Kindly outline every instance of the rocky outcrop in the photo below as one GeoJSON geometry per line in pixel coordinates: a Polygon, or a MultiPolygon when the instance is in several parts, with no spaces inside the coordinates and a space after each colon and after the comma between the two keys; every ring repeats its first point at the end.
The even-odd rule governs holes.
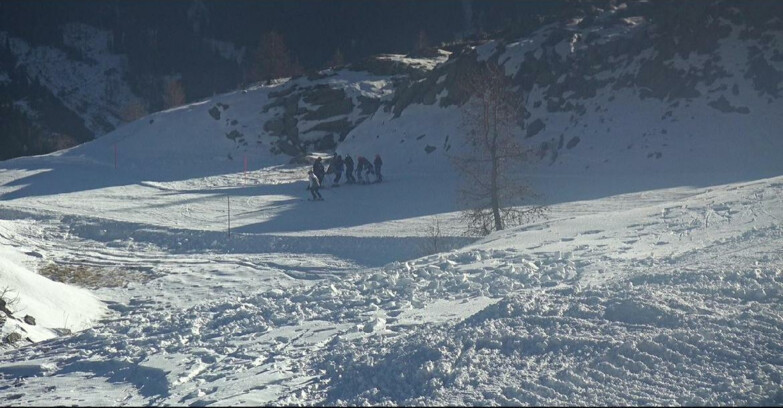
{"type": "Polygon", "coordinates": [[[22,340],[22,335],[16,332],[12,332],[3,338],[3,343],[8,344],[13,344],[21,340],[22,340]]]}
{"type": "MultiPolygon", "coordinates": [[[[409,79],[399,84],[388,108],[397,118],[412,104],[448,106],[464,104],[468,97],[460,85],[468,74],[486,61],[502,65],[527,102],[522,132],[542,157],[549,155],[553,164],[561,149],[578,149],[588,134],[551,134],[547,126],[549,114],[569,114],[571,128],[593,126],[597,121],[604,125],[604,118],[597,119],[595,113],[603,112],[596,98],[608,96],[608,102],[612,102],[616,94],[634,95],[640,99],[658,99],[671,107],[688,106],[698,98],[712,108],[725,114],[746,115],[753,112],[739,100],[740,88],[727,82],[733,78],[750,80],[756,92],[770,103],[783,92],[783,50],[777,42],[783,32],[783,21],[750,5],[734,3],[729,8],[716,1],[689,3],[663,1],[630,3],[615,8],[597,9],[594,15],[586,15],[580,20],[551,24],[523,37],[491,40],[477,46],[467,45],[454,51],[449,60],[418,79],[409,79]],[[726,55],[726,41],[742,51],[735,54],[740,58],[747,54],[743,71],[738,72],[726,55]]],[[[771,11],[783,12],[783,3],[770,4],[771,11]]],[[[671,108],[661,119],[677,121],[671,108]]],[[[663,158],[661,152],[654,151],[648,158],[663,158]]]]}
{"type": "Polygon", "coordinates": [[[396,116],[400,115],[405,108],[412,104],[434,105],[437,101],[438,106],[445,107],[464,104],[469,98],[469,94],[461,85],[471,73],[476,71],[480,64],[477,60],[477,55],[475,50],[467,48],[455,54],[446,62],[429,73],[426,78],[416,81],[407,81],[403,83],[396,89],[394,97],[390,106],[396,116]]]}
{"type": "Polygon", "coordinates": [[[736,107],[731,105],[727,98],[722,94],[719,99],[709,102],[708,105],[713,108],[724,113],[735,113],[748,114],[750,113],[750,109],[746,107],[736,107]]]}
{"type": "Polygon", "coordinates": [[[275,112],[274,117],[263,124],[264,131],[278,139],[274,144],[273,151],[296,157],[314,150],[332,150],[357,125],[381,106],[381,99],[366,95],[358,95],[354,98],[344,89],[328,83],[315,83],[299,80],[279,91],[270,93],[270,101],[262,109],[263,113],[275,112]]]}

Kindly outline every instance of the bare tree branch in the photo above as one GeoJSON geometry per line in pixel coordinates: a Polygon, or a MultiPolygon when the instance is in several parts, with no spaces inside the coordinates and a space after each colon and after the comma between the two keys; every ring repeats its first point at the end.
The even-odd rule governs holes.
{"type": "Polygon", "coordinates": [[[452,163],[463,178],[463,185],[459,190],[460,203],[467,208],[461,215],[469,234],[487,235],[491,232],[532,220],[543,215],[547,208],[541,206],[513,207],[534,196],[533,192],[521,178],[523,164],[529,160],[530,151],[521,144],[521,124],[524,117],[524,99],[520,93],[514,91],[514,84],[506,75],[502,67],[490,62],[469,71],[460,78],[461,90],[472,96],[462,108],[463,123],[467,131],[466,143],[470,148],[464,153],[452,157],[452,163]]]}

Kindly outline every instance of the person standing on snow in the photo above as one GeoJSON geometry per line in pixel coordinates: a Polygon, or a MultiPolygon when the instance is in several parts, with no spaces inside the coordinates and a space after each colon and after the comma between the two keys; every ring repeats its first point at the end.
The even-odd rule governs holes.
{"type": "Polygon", "coordinates": [[[356,170],[356,175],[358,183],[363,183],[362,175],[363,165],[363,157],[358,155],[357,159],[356,170]]]}
{"type": "Polygon", "coordinates": [[[356,171],[356,176],[359,184],[364,184],[364,180],[362,175],[363,173],[364,168],[364,164],[367,160],[362,156],[358,156],[357,158],[356,171]]]}
{"type": "Polygon", "coordinates": [[[319,200],[324,200],[319,191],[320,185],[317,177],[311,169],[308,173],[309,184],[308,187],[312,195],[312,201],[319,200]]]}
{"type": "Polygon", "coordinates": [[[383,163],[379,154],[376,154],[374,160],[374,168],[376,179],[375,183],[376,182],[382,182],[381,167],[383,163]]]}
{"type": "Polygon", "coordinates": [[[324,167],[322,161],[322,160],[319,156],[314,162],[312,171],[317,178],[318,179],[319,187],[322,184],[325,173],[324,167]]]}
{"type": "Polygon", "coordinates": [[[369,181],[369,174],[373,173],[372,165],[364,156],[359,156],[357,160],[357,175],[359,182],[363,184],[369,181]],[[362,171],[365,171],[365,175],[366,181],[362,178],[362,171]]]}
{"type": "Polygon", "coordinates": [[[335,179],[334,177],[333,185],[335,186],[339,185],[340,180],[343,172],[344,163],[342,158],[340,155],[336,155],[330,164],[330,168],[332,169],[335,174],[335,179]]]}
{"type": "Polygon", "coordinates": [[[350,155],[346,154],[345,158],[343,161],[345,168],[346,178],[346,182],[349,184],[354,184],[356,181],[353,174],[354,168],[354,164],[353,160],[350,155]]]}

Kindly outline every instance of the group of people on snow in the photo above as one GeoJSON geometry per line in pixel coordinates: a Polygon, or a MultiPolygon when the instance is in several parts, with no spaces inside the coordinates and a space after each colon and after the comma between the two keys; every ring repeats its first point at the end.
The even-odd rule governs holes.
{"type": "Polygon", "coordinates": [[[365,184],[370,183],[370,175],[374,176],[374,182],[377,183],[383,180],[381,172],[382,162],[380,155],[376,154],[372,163],[366,158],[358,155],[355,170],[356,177],[354,177],[354,162],[350,155],[346,153],[345,158],[338,154],[331,159],[329,166],[325,170],[322,158],[318,157],[313,164],[312,169],[308,171],[309,182],[308,187],[314,200],[324,200],[319,191],[323,184],[326,174],[335,174],[332,186],[338,186],[344,172],[346,176],[346,184],[365,184]]]}

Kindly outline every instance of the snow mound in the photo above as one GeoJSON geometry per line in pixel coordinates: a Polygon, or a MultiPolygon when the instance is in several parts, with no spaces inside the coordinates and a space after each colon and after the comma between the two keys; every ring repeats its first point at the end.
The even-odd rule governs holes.
{"type": "Polygon", "coordinates": [[[8,289],[8,300],[16,300],[8,308],[14,313],[0,329],[0,338],[16,332],[21,334],[31,342],[35,342],[53,338],[61,334],[63,328],[72,331],[79,331],[90,327],[108,312],[104,304],[87,290],[52,281],[31,271],[25,264],[31,261],[30,256],[25,255],[10,247],[2,246],[0,250],[0,290],[8,289]],[[27,324],[23,319],[28,314],[35,319],[35,325],[27,324]]]}

